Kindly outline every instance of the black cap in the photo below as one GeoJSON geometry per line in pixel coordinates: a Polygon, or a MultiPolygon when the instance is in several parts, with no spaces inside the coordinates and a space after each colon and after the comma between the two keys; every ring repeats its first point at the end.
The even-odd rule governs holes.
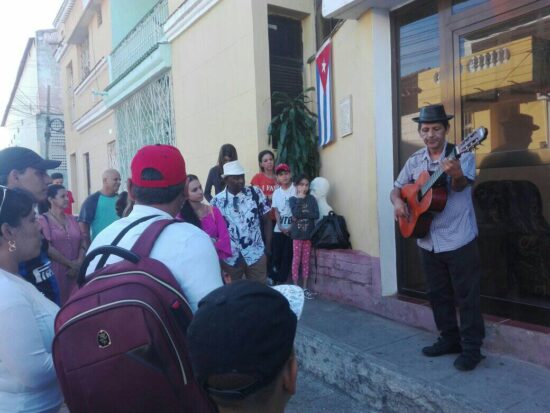
{"type": "Polygon", "coordinates": [[[415,122],[420,123],[431,123],[447,121],[453,118],[455,116],[446,114],[444,106],[439,104],[422,107],[420,110],[419,116],[411,119],[415,122]]]}
{"type": "Polygon", "coordinates": [[[60,166],[61,161],[47,160],[28,148],[22,147],[9,147],[0,151],[0,175],[8,175],[13,170],[21,170],[30,167],[40,170],[45,170],[54,169],[60,166]]]}
{"type": "Polygon", "coordinates": [[[211,395],[228,399],[242,399],[272,382],[291,355],[297,326],[297,317],[291,308],[287,299],[280,292],[261,283],[244,280],[230,283],[213,291],[201,300],[188,330],[188,346],[192,366],[198,381],[211,395]],[[251,377],[250,382],[244,387],[234,389],[212,388],[207,381],[213,376],[221,376],[225,374],[236,374],[251,377]]]}

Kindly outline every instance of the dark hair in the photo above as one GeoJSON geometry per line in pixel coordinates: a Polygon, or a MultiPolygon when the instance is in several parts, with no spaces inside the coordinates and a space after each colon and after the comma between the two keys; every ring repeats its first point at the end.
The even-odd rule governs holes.
{"type": "MultiPolygon", "coordinates": [[[[200,220],[193,208],[188,199],[186,199],[180,211],[180,214],[185,222],[189,223],[198,227],[201,228],[200,220]]],[[[198,181],[198,177],[192,174],[188,174],[186,186],[190,184],[189,183],[196,180],[198,181]]]]}
{"type": "MultiPolygon", "coordinates": [[[[144,205],[161,204],[167,204],[173,201],[182,193],[185,183],[179,184],[161,188],[155,188],[141,187],[137,185],[134,185],[134,194],[136,201],[144,205]]],[[[162,179],[162,175],[158,170],[151,168],[146,168],[142,171],[141,178],[143,180],[148,180],[153,181],[162,179]]]]}
{"type": "Polygon", "coordinates": [[[7,174],[0,174],[0,185],[7,186],[8,184],[8,177],[11,172],[11,171],[16,170],[19,174],[23,174],[29,168],[24,168],[22,169],[13,169],[7,172],[7,174]]]}
{"type": "Polygon", "coordinates": [[[231,144],[225,144],[220,147],[220,148],[217,165],[221,172],[223,165],[225,156],[231,158],[231,161],[237,160],[238,158],[237,152],[235,147],[231,144]]]}
{"type": "Polygon", "coordinates": [[[264,150],[258,153],[258,160],[259,166],[261,171],[264,172],[264,168],[261,166],[262,160],[265,155],[269,154],[272,156],[273,160],[275,160],[275,156],[273,152],[269,150],[264,150]]]}
{"type": "Polygon", "coordinates": [[[122,218],[123,216],[124,210],[126,209],[128,198],[128,192],[126,191],[122,191],[119,195],[115,204],[115,208],[116,212],[117,215],[122,218]]]}
{"type": "Polygon", "coordinates": [[[29,215],[33,210],[34,202],[32,197],[27,193],[18,189],[13,190],[9,189],[5,190],[1,189],[0,192],[0,203],[3,202],[0,214],[0,236],[2,235],[1,225],[6,223],[12,227],[18,227],[21,223],[21,219],[29,215]]]}
{"type": "Polygon", "coordinates": [[[48,198],[55,198],[60,190],[66,188],[62,185],[57,184],[53,184],[48,186],[47,194],[46,199],[38,203],[38,212],[41,214],[48,212],[51,207],[51,204],[48,198]]]}
{"type": "Polygon", "coordinates": [[[418,125],[418,130],[419,132],[423,123],[439,123],[443,125],[446,131],[447,130],[450,128],[450,124],[449,120],[438,120],[440,121],[430,122],[419,122],[418,125]]]}
{"type": "Polygon", "coordinates": [[[64,179],[64,178],[63,174],[58,172],[55,172],[50,175],[50,176],[52,180],[59,179],[64,179]]]}
{"type": "MultiPolygon", "coordinates": [[[[309,184],[311,182],[309,178],[306,174],[300,173],[302,174],[298,174],[295,178],[294,176],[294,185],[298,185],[303,179],[307,180],[309,184]]],[[[308,195],[309,193],[309,187],[307,193],[308,195]]]]}

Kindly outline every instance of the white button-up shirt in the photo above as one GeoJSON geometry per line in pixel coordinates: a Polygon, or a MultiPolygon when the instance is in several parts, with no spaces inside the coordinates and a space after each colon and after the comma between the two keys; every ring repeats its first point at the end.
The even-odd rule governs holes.
{"type": "MultiPolygon", "coordinates": [[[[208,235],[194,225],[182,222],[169,225],[162,231],[151,252],[150,257],[160,261],[166,265],[180,285],[188,300],[193,312],[197,310],[198,302],[211,291],[223,285],[218,257],[212,242],[208,235]]],[[[135,205],[129,216],[116,221],[97,235],[90,246],[89,251],[101,246],[109,245],[119,233],[131,223],[143,217],[154,215],[158,216],[139,224],[130,230],[117,245],[130,250],[139,237],[149,225],[158,220],[165,219],[174,219],[171,215],[159,209],[143,205],[135,205]]],[[[87,274],[92,273],[100,257],[96,257],[88,266],[87,274]]],[[[107,265],[119,261],[120,257],[111,255],[107,261],[107,265]]]]}

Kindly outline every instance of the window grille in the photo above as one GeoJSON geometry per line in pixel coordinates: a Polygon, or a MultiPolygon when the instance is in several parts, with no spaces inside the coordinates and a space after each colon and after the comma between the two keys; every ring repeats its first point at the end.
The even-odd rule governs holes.
{"type": "Polygon", "coordinates": [[[175,134],[172,96],[171,91],[171,74],[167,73],[158,79],[151,82],[118,106],[115,110],[117,129],[117,155],[121,176],[126,177],[130,176],[129,169],[132,158],[142,146],[158,143],[175,145],[175,134]]]}

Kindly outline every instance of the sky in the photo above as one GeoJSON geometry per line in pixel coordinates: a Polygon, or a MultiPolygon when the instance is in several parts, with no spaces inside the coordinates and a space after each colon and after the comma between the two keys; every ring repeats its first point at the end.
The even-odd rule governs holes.
{"type": "MultiPolygon", "coordinates": [[[[53,21],[64,0],[4,0],[2,13],[0,13],[0,48],[3,62],[0,66],[0,120],[3,115],[11,93],[15,80],[19,64],[29,37],[33,37],[36,30],[53,28],[53,21]]],[[[0,128],[0,148],[6,147],[8,141],[6,128],[0,128]]]]}

